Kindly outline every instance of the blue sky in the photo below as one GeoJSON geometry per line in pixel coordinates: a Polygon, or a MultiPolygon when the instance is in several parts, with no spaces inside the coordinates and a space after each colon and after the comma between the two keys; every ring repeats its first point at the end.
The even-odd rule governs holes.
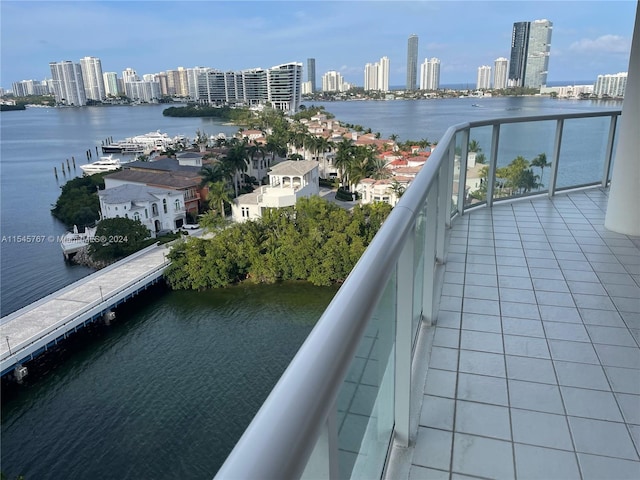
{"type": "Polygon", "coordinates": [[[478,65],[491,65],[500,56],[509,57],[512,23],[546,18],[554,23],[548,81],[594,81],[598,74],[615,73],[627,70],[637,0],[567,1],[347,1],[310,0],[306,1],[117,1],[23,1],[0,0],[0,86],[10,90],[12,82],[29,79],[41,80],[50,77],[49,62],[67,60],[78,62],[84,55],[101,58],[103,70],[121,72],[129,66],[141,75],[180,67],[204,66],[224,70],[238,70],[257,67],[265,68],[293,61],[305,63],[308,56],[316,59],[317,82],[325,71],[338,69],[349,82],[362,86],[364,65],[387,55],[390,59],[390,86],[405,85],[407,40],[410,34],[419,35],[419,64],[427,57],[438,57],[441,62],[441,84],[467,83],[475,85],[478,65]]]}

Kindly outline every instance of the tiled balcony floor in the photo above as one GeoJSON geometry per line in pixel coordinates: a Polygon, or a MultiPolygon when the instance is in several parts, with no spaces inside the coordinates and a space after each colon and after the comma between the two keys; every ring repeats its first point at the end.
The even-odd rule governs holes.
{"type": "MultiPolygon", "coordinates": [[[[593,189],[554,197],[526,200],[471,212],[453,223],[448,251],[445,278],[426,382],[418,434],[410,472],[410,479],[437,478],[597,479],[640,478],[640,239],[612,233],[604,228],[607,190],[593,189]]],[[[639,205],[628,213],[637,217],[639,205]]]]}

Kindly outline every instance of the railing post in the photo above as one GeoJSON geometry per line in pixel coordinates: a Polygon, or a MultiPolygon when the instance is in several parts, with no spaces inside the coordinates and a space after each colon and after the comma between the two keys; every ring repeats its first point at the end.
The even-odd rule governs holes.
{"type": "Polygon", "coordinates": [[[424,268],[423,297],[423,317],[426,324],[430,325],[434,323],[435,279],[436,255],[437,205],[437,188],[434,184],[427,195],[427,205],[425,235],[424,268]]]}
{"type": "Polygon", "coordinates": [[[449,157],[448,161],[442,162],[437,178],[438,188],[437,236],[436,247],[436,261],[439,263],[444,263],[445,247],[445,233],[447,226],[450,226],[450,221],[451,189],[452,183],[449,179],[449,170],[455,155],[455,149],[453,144],[449,148],[449,157]]]}
{"type": "Polygon", "coordinates": [[[460,132],[462,140],[461,145],[460,170],[458,182],[458,196],[457,211],[459,215],[463,215],[466,199],[466,183],[468,159],[468,150],[470,134],[470,129],[466,128],[460,132]]]}
{"type": "Polygon", "coordinates": [[[305,479],[312,480],[320,478],[325,479],[336,479],[339,477],[338,460],[337,426],[336,415],[336,406],[334,404],[323,427],[303,473],[300,478],[305,479]]]}
{"type": "Polygon", "coordinates": [[[615,136],[617,121],[617,115],[612,115],[610,121],[608,137],[605,153],[603,173],[602,182],[601,184],[603,188],[607,187],[611,166],[613,154],[615,136]]]}
{"type": "Polygon", "coordinates": [[[548,192],[549,197],[553,197],[555,194],[557,178],[558,166],[560,155],[564,123],[564,119],[557,119],[556,130],[554,144],[554,149],[552,155],[552,161],[550,177],[550,183],[549,187],[548,192]]]}
{"type": "Polygon", "coordinates": [[[409,235],[399,258],[397,269],[396,315],[395,366],[395,438],[399,445],[408,447],[410,440],[411,357],[412,349],[412,320],[413,302],[414,234],[409,235]]]}
{"type": "Polygon", "coordinates": [[[486,201],[487,207],[491,207],[493,203],[495,184],[495,176],[497,168],[498,151],[500,128],[500,124],[494,124],[492,128],[491,151],[489,162],[489,169],[487,177],[487,184],[486,201]]]}

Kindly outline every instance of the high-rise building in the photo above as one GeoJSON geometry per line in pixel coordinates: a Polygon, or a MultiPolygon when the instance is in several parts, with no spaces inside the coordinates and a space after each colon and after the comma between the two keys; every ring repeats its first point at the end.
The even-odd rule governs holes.
{"type": "Polygon", "coordinates": [[[440,60],[434,57],[430,60],[426,58],[424,62],[421,66],[420,75],[420,90],[439,90],[440,74],[440,60]]]}
{"type": "Polygon", "coordinates": [[[87,56],[79,60],[80,61],[85,91],[87,99],[101,101],[106,97],[106,93],[101,64],[101,62],[99,58],[87,56]]]}
{"type": "Polygon", "coordinates": [[[538,88],[546,86],[549,59],[553,26],[552,22],[545,20],[535,20],[530,26],[524,82],[524,87],[538,88]]]}
{"type": "Polygon", "coordinates": [[[368,63],[365,65],[364,78],[364,89],[368,90],[389,91],[389,70],[390,62],[388,57],[384,56],[380,60],[379,62],[373,63],[368,63]]]}
{"type": "Polygon", "coordinates": [[[496,59],[494,63],[493,86],[494,89],[505,89],[507,85],[508,69],[508,61],[505,57],[501,57],[496,59]]]}
{"type": "Polygon", "coordinates": [[[486,65],[478,67],[477,79],[477,83],[476,88],[479,90],[486,90],[490,89],[491,83],[491,67],[486,65]]]}
{"type": "Polygon", "coordinates": [[[254,106],[265,105],[268,101],[275,108],[291,113],[297,111],[301,103],[302,87],[302,63],[290,63],[273,67],[266,70],[259,68],[233,72],[223,72],[215,70],[211,70],[201,73],[198,81],[199,99],[213,105],[229,105],[240,104],[248,106],[254,106]]]}
{"type": "Polygon", "coordinates": [[[307,58],[307,81],[311,83],[311,93],[316,92],[316,71],[315,58],[307,58]]]}
{"type": "Polygon", "coordinates": [[[389,74],[390,62],[388,57],[386,55],[380,59],[378,73],[378,90],[385,92],[389,91],[389,74]]]}
{"type": "Polygon", "coordinates": [[[545,20],[536,20],[532,22],[518,22],[513,25],[509,71],[509,86],[539,88],[546,85],[552,30],[552,22],[545,20]]]}
{"type": "Polygon", "coordinates": [[[116,96],[123,92],[120,91],[117,75],[117,72],[103,72],[103,80],[105,87],[105,92],[106,96],[116,96]]]}
{"type": "Polygon", "coordinates": [[[518,87],[524,85],[524,77],[526,62],[530,22],[517,22],[513,24],[510,59],[509,66],[509,86],[518,87]]]}
{"type": "Polygon", "coordinates": [[[410,35],[408,40],[407,55],[407,73],[406,90],[411,91],[416,90],[416,83],[418,63],[418,36],[414,34],[410,35]]]}
{"type": "Polygon", "coordinates": [[[199,67],[195,67],[186,69],[187,75],[187,82],[188,96],[193,100],[199,100],[199,95],[198,80],[201,74],[211,69],[208,67],[199,67]]]}
{"type": "Polygon", "coordinates": [[[322,77],[322,92],[339,92],[344,91],[344,80],[342,76],[339,72],[335,71],[330,71],[325,73],[322,77]]]}
{"type": "Polygon", "coordinates": [[[364,90],[367,91],[373,90],[377,90],[378,72],[378,67],[379,67],[378,63],[366,63],[364,71],[364,90]]]}
{"type": "Polygon", "coordinates": [[[301,103],[301,98],[302,68],[302,63],[288,63],[272,67],[267,70],[267,80],[268,100],[274,108],[287,112],[293,113],[297,111],[301,103]]]}
{"type": "Polygon", "coordinates": [[[132,81],[140,81],[140,79],[135,70],[134,70],[130,68],[126,68],[122,73],[122,80],[125,84],[132,81]]]}
{"type": "Polygon", "coordinates": [[[598,75],[596,82],[594,86],[593,93],[599,97],[607,96],[612,97],[624,97],[627,82],[628,72],[623,72],[615,74],[598,75]]]}
{"type": "Polygon", "coordinates": [[[76,64],[70,61],[64,61],[60,62],[50,62],[50,67],[52,75],[52,85],[56,102],[67,105],[81,106],[86,105],[86,97],[81,67],[80,64],[76,64]]]}
{"type": "Polygon", "coordinates": [[[24,80],[19,82],[14,82],[12,85],[12,89],[13,95],[17,97],[21,97],[31,95],[46,95],[50,93],[46,81],[24,80]]]}

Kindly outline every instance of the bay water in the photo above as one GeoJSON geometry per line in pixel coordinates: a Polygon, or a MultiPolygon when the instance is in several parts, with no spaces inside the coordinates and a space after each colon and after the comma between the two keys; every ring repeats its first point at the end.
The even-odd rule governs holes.
{"type": "MultiPolygon", "coordinates": [[[[264,286],[243,286],[207,292],[171,292],[159,288],[127,305],[111,328],[97,326],[68,349],[73,351],[44,374],[27,379],[26,384],[2,395],[1,470],[11,478],[25,473],[27,480],[45,478],[87,479],[104,478],[212,478],[337,289],[298,284],[264,286]]],[[[238,129],[211,119],[162,117],[162,105],[126,107],[36,108],[0,114],[1,267],[0,271],[1,315],[10,313],[91,273],[91,269],[65,263],[58,242],[45,240],[63,234],[67,228],[49,214],[66,179],[82,174],[79,165],[87,161],[86,150],[97,160],[96,148],[109,136],[115,140],[156,130],[193,138],[197,129],[210,134],[234,134],[238,129]],[[16,241],[26,235],[46,237],[40,244],[16,241]],[[74,158],[77,167],[62,175],[61,168],[74,158]]],[[[340,120],[379,132],[383,138],[395,133],[401,141],[426,139],[436,142],[448,126],[466,121],[500,117],[617,109],[622,103],[562,100],[537,97],[392,101],[306,102],[324,106],[340,120]]],[[[507,132],[519,146],[525,145],[531,158],[553,144],[551,123],[534,135],[515,128],[507,132]]],[[[560,170],[560,183],[597,180],[601,174],[572,164],[560,170]]],[[[600,139],[595,147],[588,142],[590,129],[601,130],[600,123],[583,123],[569,128],[568,134],[585,136],[583,161],[589,162],[589,153],[602,148],[600,139]]],[[[490,129],[481,129],[471,136],[487,146],[490,129]]],[[[512,154],[506,146],[505,158],[512,154]]]]}

